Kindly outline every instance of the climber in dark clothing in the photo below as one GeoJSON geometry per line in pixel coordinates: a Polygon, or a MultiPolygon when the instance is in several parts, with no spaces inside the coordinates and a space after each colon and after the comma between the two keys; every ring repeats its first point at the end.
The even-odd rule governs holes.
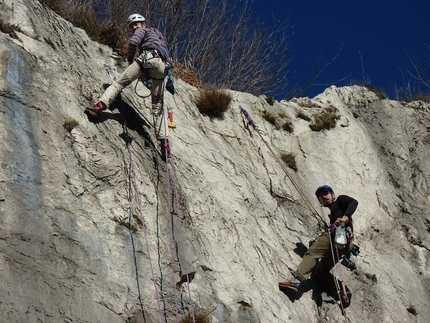
{"type": "MultiPolygon", "coordinates": [[[[330,273],[331,268],[334,266],[333,257],[331,246],[335,246],[334,237],[334,230],[331,233],[328,230],[318,237],[315,241],[311,241],[309,250],[305,254],[296,271],[295,271],[293,280],[279,283],[279,287],[283,290],[290,290],[296,293],[299,288],[311,275],[325,285],[330,287],[334,281],[333,277],[330,273]]],[[[316,190],[316,195],[321,205],[330,209],[329,219],[330,227],[344,226],[346,231],[347,241],[346,245],[338,246],[338,253],[335,252],[336,264],[342,255],[349,254],[352,247],[353,233],[352,216],[357,207],[358,203],[354,198],[345,195],[341,195],[336,198],[335,194],[332,188],[327,185],[323,185],[316,190]]]]}

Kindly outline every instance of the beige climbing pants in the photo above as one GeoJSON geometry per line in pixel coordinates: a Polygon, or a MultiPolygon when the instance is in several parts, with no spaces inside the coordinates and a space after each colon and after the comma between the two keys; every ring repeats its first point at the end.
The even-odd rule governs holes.
{"type": "Polygon", "coordinates": [[[151,68],[152,72],[153,84],[151,90],[151,95],[153,123],[155,134],[158,140],[165,139],[168,135],[168,131],[166,114],[162,103],[162,99],[165,75],[165,65],[158,53],[155,51],[144,51],[133,63],[129,65],[125,71],[120,75],[118,79],[111,84],[106,90],[100,99],[106,106],[110,106],[115,99],[125,87],[129,85],[143,74],[142,68],[151,68]]]}
{"type": "MultiPolygon", "coordinates": [[[[330,236],[328,232],[325,232],[313,243],[307,252],[306,252],[295,273],[295,277],[296,277],[303,281],[308,279],[313,272],[313,277],[315,278],[323,284],[331,287],[334,282],[334,279],[330,271],[334,266],[333,257],[330,244],[330,236]]],[[[349,253],[353,244],[351,241],[345,248],[336,250],[335,246],[333,244],[335,258],[337,263],[342,255],[349,253]]]]}

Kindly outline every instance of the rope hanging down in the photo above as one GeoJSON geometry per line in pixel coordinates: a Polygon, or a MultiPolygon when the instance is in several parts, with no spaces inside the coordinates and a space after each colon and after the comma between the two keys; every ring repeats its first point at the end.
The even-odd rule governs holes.
{"type": "MultiPolygon", "coordinates": [[[[142,208],[135,171],[134,170],[134,164],[131,144],[131,140],[126,142],[129,153],[130,165],[130,171],[133,176],[134,187],[136,195],[135,197],[138,205],[139,215],[142,222],[143,229],[146,247],[152,275],[161,321],[164,321],[166,318],[163,314],[161,307],[161,302],[158,290],[157,283],[152,263],[152,259],[150,255],[149,244],[147,236],[148,236],[144,219],[142,212],[142,208]]],[[[176,176],[173,176],[174,180],[174,194],[176,210],[176,214],[178,215],[180,230],[181,242],[186,273],[188,292],[193,322],[195,323],[193,299],[191,298],[188,264],[185,253],[183,233],[181,218],[181,214],[179,206],[179,197],[176,179],[176,176]]],[[[168,211],[169,217],[172,221],[169,221],[170,229],[172,276],[172,280],[176,310],[176,321],[179,322],[178,303],[176,293],[176,286],[174,278],[174,261],[173,250],[175,249],[173,245],[173,229],[171,225],[173,222],[172,214],[170,210],[172,210],[171,203],[170,174],[169,167],[166,167],[166,177],[168,192],[168,211]]],[[[117,79],[114,70],[111,66],[105,65],[107,73],[113,82],[117,79]]],[[[173,171],[173,175],[175,175],[173,153],[169,159],[173,171]]],[[[126,119],[124,116],[124,130],[128,138],[129,136],[126,123],[126,119]]],[[[164,114],[164,96],[163,94],[162,104],[163,114],[164,114]]],[[[164,115],[163,121],[165,127],[167,127],[167,123],[164,115]]],[[[123,110],[122,103],[121,101],[121,110],[123,110]]],[[[143,307],[141,303],[142,312],[143,311],[143,307]]],[[[138,286],[138,290],[140,290],[140,286],[138,286]]],[[[138,276],[137,271],[136,274],[138,276]]]]}
{"type": "Polygon", "coordinates": [[[285,173],[295,188],[307,205],[312,214],[317,220],[320,226],[322,227],[326,226],[326,223],[303,193],[300,188],[289,173],[284,164],[274,152],[262,135],[267,133],[262,129],[260,129],[254,121],[249,113],[245,109],[240,106],[240,112],[244,115],[248,122],[258,134],[271,153],[285,173]]]}
{"type": "Polygon", "coordinates": [[[343,276],[340,263],[336,261],[335,255],[334,248],[336,248],[337,259],[339,259],[339,254],[337,246],[334,246],[331,238],[330,237],[331,232],[330,227],[327,230],[327,231],[329,235],[330,247],[334,266],[336,267],[339,273],[341,279],[340,284],[338,278],[334,275],[333,274],[334,283],[336,288],[340,303],[341,310],[344,317],[345,323],[347,323],[348,319],[345,310],[344,301],[349,304],[350,300],[347,294],[346,285],[343,276]]]}
{"type": "MultiPolygon", "coordinates": [[[[172,280],[175,296],[175,301],[177,300],[176,295],[176,286],[174,278],[174,259],[173,252],[174,248],[173,243],[173,215],[171,211],[173,209],[175,211],[179,225],[179,229],[180,235],[182,252],[186,275],[187,289],[189,300],[191,316],[194,323],[196,323],[195,319],[194,306],[190,288],[190,278],[187,258],[185,251],[184,237],[182,223],[182,217],[180,207],[178,188],[178,184],[176,178],[176,173],[174,163],[174,154],[170,146],[170,157],[167,157],[168,161],[166,165],[166,179],[167,195],[169,220],[171,254],[172,274],[172,280]],[[173,200],[172,197],[170,185],[171,179],[171,174],[172,172],[173,184],[173,200]],[[172,199],[174,202],[174,208],[172,208],[172,199]]],[[[167,133],[167,119],[164,117],[163,122],[165,133],[167,133]]],[[[162,105],[163,113],[165,113],[164,100],[164,94],[163,96],[162,105]]],[[[176,314],[178,318],[178,307],[176,301],[176,314]]],[[[174,122],[171,118],[169,122],[174,122]]]]}
{"type": "MultiPolygon", "coordinates": [[[[240,106],[241,113],[244,115],[250,125],[256,130],[260,137],[267,147],[273,156],[277,161],[289,179],[305,202],[309,208],[312,214],[317,220],[321,227],[326,227],[326,223],[309,201],[289,173],[280,159],[276,155],[262,135],[267,133],[262,129],[260,129],[250,115],[245,109],[240,106]]],[[[350,301],[347,294],[346,287],[343,277],[341,269],[338,262],[337,267],[341,277],[340,285],[337,277],[334,277],[334,282],[339,296],[342,313],[346,323],[348,319],[346,315],[345,308],[343,304],[343,299],[347,302],[350,301]]],[[[329,239],[333,262],[336,265],[334,250],[333,244],[330,238],[329,239]]],[[[326,228],[327,229],[330,236],[330,228],[326,228]]],[[[338,251],[336,246],[336,251],[339,257],[338,251]]]]}
{"type": "MultiPolygon", "coordinates": [[[[136,202],[138,207],[139,217],[142,223],[143,233],[148,256],[148,260],[150,265],[152,279],[156,296],[158,308],[160,316],[161,321],[163,321],[165,317],[164,316],[161,307],[161,301],[159,293],[153,264],[150,250],[149,246],[148,235],[146,227],[145,218],[143,214],[142,207],[141,199],[139,194],[135,195],[136,202]]],[[[129,155],[130,168],[130,172],[132,176],[135,193],[138,193],[138,183],[134,166],[134,162],[131,144],[131,140],[127,140],[126,144],[129,155]]],[[[111,80],[115,81],[117,78],[112,67],[106,65],[106,70],[108,75],[110,76],[111,80]]],[[[128,138],[130,138],[126,122],[126,118],[124,118],[124,130],[128,138]]],[[[123,106],[121,101],[121,110],[123,110],[123,106]]],[[[138,286],[138,290],[140,290],[140,286],[138,286]]],[[[138,274],[136,271],[136,277],[138,274]]],[[[141,305],[142,309],[144,307],[141,305]]],[[[139,298],[141,297],[139,294],[139,298]]],[[[144,315],[144,313],[141,314],[144,315]]]]}

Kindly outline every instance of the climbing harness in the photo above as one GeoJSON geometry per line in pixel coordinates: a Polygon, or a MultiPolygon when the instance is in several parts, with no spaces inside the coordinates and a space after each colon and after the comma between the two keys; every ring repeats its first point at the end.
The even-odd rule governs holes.
{"type": "MultiPolygon", "coordinates": [[[[194,323],[195,323],[194,306],[190,289],[190,276],[188,266],[188,262],[185,253],[184,235],[182,225],[178,188],[178,184],[176,180],[173,155],[170,151],[170,156],[166,165],[166,179],[169,229],[170,233],[170,246],[172,273],[172,281],[176,313],[176,321],[179,322],[179,318],[178,299],[176,294],[175,273],[174,267],[175,261],[175,257],[174,253],[176,249],[174,246],[173,235],[173,227],[172,200],[174,203],[174,209],[178,219],[183,259],[185,268],[190,311],[194,323]],[[173,196],[172,198],[171,180],[173,183],[173,196]]],[[[150,254],[149,244],[144,215],[142,211],[142,204],[140,199],[138,183],[136,176],[130,137],[127,126],[125,115],[123,127],[127,138],[126,145],[129,153],[130,167],[130,175],[133,181],[136,201],[138,206],[139,216],[142,224],[146,247],[152,275],[161,322],[165,321],[165,317],[161,308],[161,301],[151,257],[150,254]]],[[[136,276],[138,287],[139,297],[142,313],[143,315],[143,307],[141,299],[140,287],[139,283],[137,263],[135,258],[136,276]]],[[[106,70],[108,74],[113,81],[117,80],[114,70],[111,66],[106,66],[106,70]]],[[[164,95],[162,95],[163,125],[167,135],[167,125],[164,106],[164,95]]],[[[173,113],[169,118],[169,127],[174,126],[173,113]]],[[[133,249],[135,253],[134,239],[132,238],[133,249]]],[[[131,206],[131,189],[129,193],[130,204],[131,206]]],[[[124,110],[121,101],[121,112],[124,110]]],[[[161,92],[164,93],[164,87],[161,92]]]]}

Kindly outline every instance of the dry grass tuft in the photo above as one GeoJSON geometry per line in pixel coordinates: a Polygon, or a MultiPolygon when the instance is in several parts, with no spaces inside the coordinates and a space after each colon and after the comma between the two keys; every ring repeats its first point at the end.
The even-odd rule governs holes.
{"type": "Polygon", "coordinates": [[[72,24],[85,30],[91,39],[106,45],[110,47],[124,57],[127,53],[128,39],[124,34],[124,30],[120,27],[116,21],[108,20],[99,16],[94,8],[97,8],[90,3],[78,2],[75,3],[64,0],[42,0],[42,2],[61,16],[72,23],[72,24]]]}
{"type": "Polygon", "coordinates": [[[266,97],[265,99],[268,104],[272,106],[274,105],[275,101],[276,100],[272,97],[266,97]]]}
{"type": "Polygon", "coordinates": [[[70,132],[76,127],[79,125],[79,122],[74,119],[69,119],[71,120],[66,120],[63,125],[64,128],[69,132],[70,132]]]}
{"type": "Polygon", "coordinates": [[[419,315],[418,314],[418,313],[414,305],[410,304],[407,308],[407,311],[415,316],[419,315]]]}
{"type": "Polygon", "coordinates": [[[228,109],[233,98],[231,94],[227,90],[217,89],[202,89],[198,98],[196,104],[200,112],[212,118],[223,118],[224,114],[228,109]]]}
{"type": "Polygon", "coordinates": [[[195,87],[201,87],[201,85],[197,77],[195,68],[189,63],[175,63],[175,67],[172,71],[174,77],[182,80],[191,85],[195,87]]]}
{"type": "Polygon", "coordinates": [[[210,323],[210,321],[207,315],[205,314],[200,313],[196,313],[194,316],[195,321],[193,321],[193,317],[189,314],[185,317],[180,320],[180,323],[210,323]]]}
{"type": "Polygon", "coordinates": [[[281,128],[286,131],[290,133],[292,133],[294,129],[294,127],[292,121],[288,118],[284,123],[281,128]]]}
{"type": "Polygon", "coordinates": [[[297,172],[298,168],[297,169],[297,164],[295,160],[295,155],[291,153],[284,153],[282,154],[281,155],[281,160],[284,161],[287,166],[296,172],[297,172]]]}
{"type": "Polygon", "coordinates": [[[276,126],[277,118],[275,115],[266,111],[265,111],[262,116],[263,120],[264,119],[271,124],[276,126]]]}
{"type": "Polygon", "coordinates": [[[337,109],[333,107],[334,108],[330,108],[326,109],[323,113],[313,115],[313,119],[309,126],[313,131],[318,131],[329,130],[333,128],[335,128],[337,120],[341,117],[337,114],[337,109]]]}
{"type": "Polygon", "coordinates": [[[387,97],[383,90],[377,88],[371,84],[368,83],[363,85],[365,87],[369,90],[375,93],[379,99],[384,100],[382,99],[387,99],[387,97]]]}
{"type": "Polygon", "coordinates": [[[10,33],[14,31],[17,31],[21,32],[21,28],[17,25],[10,24],[8,23],[3,22],[5,21],[0,20],[0,31],[4,33],[10,33]]]}
{"type": "Polygon", "coordinates": [[[430,103],[430,94],[422,92],[419,92],[413,96],[410,99],[409,97],[409,101],[422,101],[428,103],[430,103]]]}
{"type": "Polygon", "coordinates": [[[299,113],[298,111],[297,118],[299,118],[309,122],[310,120],[311,122],[311,118],[303,112],[301,110],[299,113]]]}

